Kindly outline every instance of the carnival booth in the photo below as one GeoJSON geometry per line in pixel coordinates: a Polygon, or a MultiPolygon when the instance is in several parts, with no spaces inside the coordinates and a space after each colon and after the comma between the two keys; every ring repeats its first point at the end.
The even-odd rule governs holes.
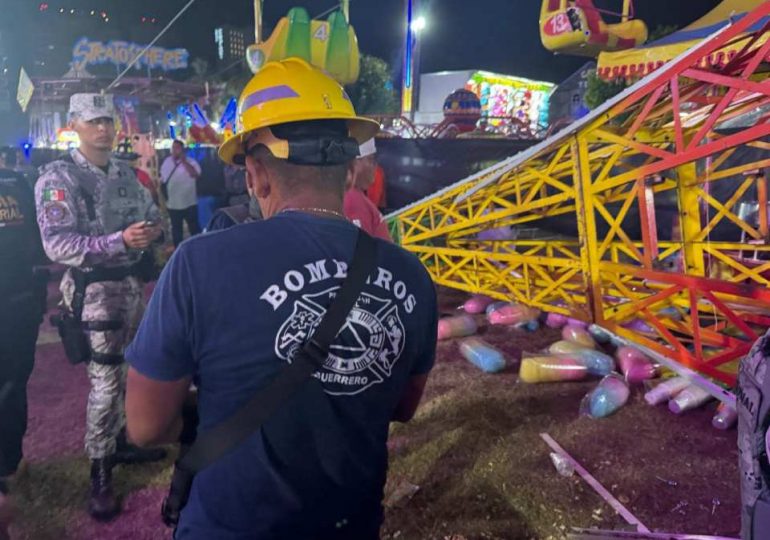
{"type": "MultiPolygon", "coordinates": [[[[554,86],[550,83],[480,70],[431,73],[421,75],[419,108],[415,117],[418,124],[439,125],[448,117],[463,116],[461,122],[467,121],[467,113],[476,114],[475,108],[479,107],[479,114],[476,118],[480,129],[495,129],[502,132],[515,132],[523,138],[537,138],[548,123],[549,98],[554,86]],[[466,94],[458,90],[470,91],[478,100],[478,104],[466,94]]],[[[469,131],[463,128],[460,132],[469,131]]]]}

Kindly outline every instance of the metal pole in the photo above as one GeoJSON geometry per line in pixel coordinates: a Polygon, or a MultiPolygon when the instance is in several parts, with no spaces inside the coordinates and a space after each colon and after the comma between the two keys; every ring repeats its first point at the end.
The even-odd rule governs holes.
{"type": "Polygon", "coordinates": [[[412,27],[413,19],[413,0],[406,0],[406,37],[404,58],[402,80],[402,115],[411,119],[412,115],[413,105],[412,101],[413,97],[413,75],[414,31],[412,27]]]}
{"type": "Polygon", "coordinates": [[[189,0],[187,4],[182,8],[151,42],[138,54],[106,89],[109,90],[115,86],[120,80],[149,49],[154,46],[157,42],[167,31],[187,10],[197,0],[189,0]]]}
{"type": "Polygon", "coordinates": [[[632,14],[631,12],[632,8],[631,0],[624,0],[623,5],[623,11],[621,20],[624,22],[628,21],[632,14]]]}
{"type": "Polygon", "coordinates": [[[263,13],[263,0],[254,0],[255,27],[255,43],[259,45],[262,41],[262,35],[263,13]]]}
{"type": "Polygon", "coordinates": [[[347,22],[349,23],[350,21],[349,6],[350,8],[350,0],[341,0],[341,8],[347,22]]]}
{"type": "MultiPolygon", "coordinates": [[[[414,121],[416,112],[419,108],[419,101],[421,69],[421,45],[424,29],[418,29],[414,32],[413,41],[412,70],[412,110],[410,119],[414,121]]],[[[413,12],[413,16],[421,16],[420,1],[414,0],[413,12]]]]}
{"type": "Polygon", "coordinates": [[[704,257],[702,242],[697,241],[697,236],[703,228],[701,202],[698,190],[698,177],[695,162],[682,165],[677,168],[678,179],[677,184],[681,234],[684,259],[684,273],[701,277],[708,277],[704,257]]]}

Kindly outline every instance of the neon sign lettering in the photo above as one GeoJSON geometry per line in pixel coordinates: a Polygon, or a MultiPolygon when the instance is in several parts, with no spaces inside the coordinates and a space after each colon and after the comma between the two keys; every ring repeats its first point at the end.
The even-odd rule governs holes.
{"type": "MultiPolygon", "coordinates": [[[[127,66],[146,46],[124,41],[110,41],[106,43],[98,41],[91,41],[86,37],[82,37],[73,48],[73,63],[80,66],[110,63],[119,66],[127,66]]],[[[184,48],[172,49],[166,49],[159,47],[152,47],[136,62],[135,69],[139,70],[147,68],[168,71],[188,68],[189,52],[184,48]]]]}

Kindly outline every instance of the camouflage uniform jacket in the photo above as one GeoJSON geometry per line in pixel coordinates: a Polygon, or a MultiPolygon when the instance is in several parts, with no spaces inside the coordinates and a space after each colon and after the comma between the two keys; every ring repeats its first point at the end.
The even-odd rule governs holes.
{"type": "Polygon", "coordinates": [[[72,150],[69,157],[51,162],[40,169],[41,175],[35,187],[38,222],[45,251],[51,260],[67,265],[86,269],[99,265],[112,267],[129,265],[138,262],[142,252],[127,249],[122,238],[122,231],[133,223],[144,220],[159,221],[159,212],[144,188],[137,181],[135,174],[129,166],[116,160],[110,161],[107,173],[91,163],[77,150],[72,150]]]}

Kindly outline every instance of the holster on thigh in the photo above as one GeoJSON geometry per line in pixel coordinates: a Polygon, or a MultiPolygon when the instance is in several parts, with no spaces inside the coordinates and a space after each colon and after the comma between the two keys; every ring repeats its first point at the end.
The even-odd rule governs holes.
{"type": "MultiPolygon", "coordinates": [[[[93,335],[90,333],[92,348],[90,361],[102,365],[118,365],[124,362],[124,357],[122,353],[107,352],[103,350],[97,350],[97,347],[93,347],[93,335]]],[[[124,321],[83,321],[83,326],[86,331],[90,332],[110,332],[119,331],[124,328],[124,321]]]]}

